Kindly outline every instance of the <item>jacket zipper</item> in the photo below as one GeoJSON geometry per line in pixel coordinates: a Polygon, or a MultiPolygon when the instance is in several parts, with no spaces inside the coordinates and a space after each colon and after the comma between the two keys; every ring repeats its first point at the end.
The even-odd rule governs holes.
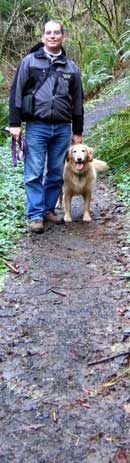
{"type": "Polygon", "coordinates": [[[56,91],[58,83],[58,76],[57,74],[56,78],[53,90],[52,95],[52,101],[51,110],[53,114],[54,107],[54,103],[56,91]]]}

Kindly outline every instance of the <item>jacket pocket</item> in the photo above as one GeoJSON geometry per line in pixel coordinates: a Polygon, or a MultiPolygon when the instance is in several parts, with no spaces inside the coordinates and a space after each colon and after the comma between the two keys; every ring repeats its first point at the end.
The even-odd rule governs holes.
{"type": "Polygon", "coordinates": [[[24,95],[22,102],[22,114],[28,114],[33,115],[34,109],[34,96],[33,94],[29,94],[25,96],[24,95]]]}

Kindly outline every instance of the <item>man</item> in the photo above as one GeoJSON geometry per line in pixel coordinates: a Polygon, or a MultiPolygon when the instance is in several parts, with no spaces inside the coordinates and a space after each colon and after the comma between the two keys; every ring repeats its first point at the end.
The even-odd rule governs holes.
{"type": "Polygon", "coordinates": [[[44,220],[59,224],[64,221],[55,213],[55,206],[61,190],[63,182],[63,170],[66,153],[70,143],[81,143],[82,139],[83,123],[83,93],[79,70],[74,61],[66,57],[64,50],[62,46],[65,37],[61,23],[54,20],[50,20],[45,24],[42,38],[42,42],[36,50],[31,52],[22,60],[15,77],[10,94],[10,132],[17,141],[22,133],[21,122],[26,120],[26,153],[24,165],[24,181],[26,197],[27,210],[27,214],[30,224],[30,231],[41,234],[44,230],[44,220]],[[43,175],[45,164],[46,154],[47,156],[47,170],[44,183],[43,182],[43,175]]]}

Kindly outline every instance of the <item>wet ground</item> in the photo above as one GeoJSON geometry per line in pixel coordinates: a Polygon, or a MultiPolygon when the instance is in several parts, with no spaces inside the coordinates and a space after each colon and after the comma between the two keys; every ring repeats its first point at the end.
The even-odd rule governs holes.
{"type": "Polygon", "coordinates": [[[0,342],[1,346],[0,359],[0,463],[130,463],[130,326],[129,283],[129,253],[128,234],[130,222],[128,212],[121,202],[117,201],[114,188],[110,180],[109,174],[99,176],[92,203],[92,223],[82,224],[83,200],[75,198],[72,204],[73,223],[67,226],[46,225],[44,234],[35,236],[25,233],[16,244],[16,248],[10,259],[15,271],[9,271],[6,278],[5,289],[0,298],[0,323],[1,327],[0,342]]]}

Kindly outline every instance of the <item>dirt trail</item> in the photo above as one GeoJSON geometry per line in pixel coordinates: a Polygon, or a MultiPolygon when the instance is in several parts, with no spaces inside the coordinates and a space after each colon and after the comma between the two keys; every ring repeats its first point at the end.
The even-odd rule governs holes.
{"type": "Polygon", "coordinates": [[[108,100],[101,102],[97,102],[93,105],[93,109],[92,107],[85,111],[84,135],[87,135],[95,124],[97,122],[105,117],[118,112],[122,107],[126,107],[130,105],[130,93],[127,91],[125,91],[114,95],[108,100]]]}
{"type": "Polygon", "coordinates": [[[0,416],[0,463],[9,463],[130,463],[130,369],[128,356],[118,357],[108,362],[90,366],[90,362],[114,355],[120,352],[128,352],[130,348],[130,309],[128,305],[129,292],[127,276],[129,257],[127,237],[129,226],[128,214],[123,205],[116,200],[114,189],[110,183],[109,176],[99,176],[92,204],[92,222],[88,225],[82,223],[81,218],[83,205],[81,199],[75,199],[72,206],[74,223],[68,226],[57,226],[47,225],[43,236],[31,236],[26,234],[18,241],[15,253],[11,256],[11,261],[18,270],[18,274],[8,273],[4,292],[0,297],[1,346],[0,363],[0,399],[1,403],[0,416]]]}

